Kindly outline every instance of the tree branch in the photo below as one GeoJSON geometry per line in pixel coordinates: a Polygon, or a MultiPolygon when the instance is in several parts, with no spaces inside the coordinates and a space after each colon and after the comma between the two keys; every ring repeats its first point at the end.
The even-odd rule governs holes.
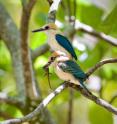
{"type": "Polygon", "coordinates": [[[72,16],[71,9],[71,5],[70,0],[67,0],[67,11],[69,19],[69,22],[71,22],[71,14],[72,16]]]}
{"type": "Polygon", "coordinates": [[[69,82],[68,83],[66,82],[61,85],[54,91],[45,98],[34,111],[23,117],[18,119],[11,119],[3,122],[0,124],[18,124],[24,122],[29,121],[39,114],[40,112],[41,111],[50,103],[53,98],[59,94],[65,89],[69,86],[69,87],[73,87],[72,88],[77,90],[78,91],[84,96],[89,99],[93,101],[97,104],[103,107],[114,114],[117,115],[117,108],[114,107],[105,101],[95,96],[91,93],[89,93],[79,85],[74,84],[69,82]]]}
{"type": "Polygon", "coordinates": [[[48,44],[43,44],[43,45],[39,47],[32,51],[31,57],[32,55],[32,60],[34,60],[39,56],[45,53],[49,50],[49,48],[48,44]]]}
{"type": "Polygon", "coordinates": [[[21,39],[20,38],[20,34],[15,24],[10,16],[3,5],[0,2],[0,36],[3,41],[4,41],[10,52],[12,63],[13,68],[14,72],[14,76],[16,81],[17,91],[20,100],[25,101],[26,97],[25,99],[25,89],[24,82],[23,67],[21,59],[21,50],[20,43],[21,39]]]}
{"type": "Polygon", "coordinates": [[[77,4],[76,0],[74,0],[74,9],[73,16],[74,14],[74,19],[73,28],[75,25],[75,23],[77,11],[77,4]]]}
{"type": "Polygon", "coordinates": [[[11,119],[3,122],[0,124],[16,124],[24,122],[29,121],[34,117],[37,116],[40,112],[41,111],[47,106],[52,99],[65,89],[66,85],[67,86],[65,82],[64,84],[63,84],[60,86],[54,91],[47,96],[39,105],[34,111],[23,117],[18,119],[11,119]]]}
{"type": "MultiPolygon", "coordinates": [[[[20,106],[19,108],[23,114],[29,113],[29,107],[31,107],[33,106],[27,106],[25,103],[28,102],[28,105],[29,105],[29,101],[27,101],[26,100],[26,96],[24,82],[25,78],[24,80],[23,67],[23,65],[21,55],[21,38],[20,33],[12,19],[6,10],[4,6],[0,3],[0,38],[4,41],[8,48],[10,52],[12,61],[13,63],[14,75],[16,79],[17,91],[18,96],[17,94],[17,96],[19,100],[20,101],[21,101],[26,105],[25,108],[26,109],[20,109],[20,106]]],[[[47,124],[53,124],[53,120],[51,116],[50,115],[49,111],[46,109],[41,113],[40,114],[40,118],[38,118],[38,122],[41,122],[47,124]],[[45,117],[46,115],[46,119],[43,119],[43,117],[45,117]]],[[[41,98],[41,95],[40,98],[38,100],[42,99],[41,98]]],[[[32,101],[33,103],[35,102],[33,101],[32,101]]],[[[6,102],[5,100],[4,102],[6,102]]]]}
{"type": "Polygon", "coordinates": [[[20,100],[19,102],[18,98],[11,97],[4,93],[0,93],[0,102],[7,103],[15,106],[22,109],[23,107],[24,109],[24,105],[20,100]]]}
{"type": "MultiPolygon", "coordinates": [[[[2,122],[1,124],[16,124],[24,122],[29,121],[40,113],[51,101],[53,99],[65,89],[68,87],[72,87],[72,88],[77,90],[78,91],[84,96],[89,99],[93,101],[97,104],[101,106],[106,109],[106,110],[111,112],[116,115],[117,115],[117,108],[116,108],[102,99],[97,97],[90,92],[86,92],[88,91],[86,90],[79,85],[74,84],[69,82],[65,82],[56,89],[43,100],[34,111],[23,117],[18,119],[13,119],[7,120],[2,122]]],[[[97,69],[101,67],[102,65],[105,65],[103,64],[102,63],[101,66],[97,66],[99,67],[95,69],[93,69],[93,71],[92,68],[85,74],[89,74],[87,75],[89,76],[97,69]],[[91,73],[90,74],[90,70],[92,70],[91,73]]],[[[104,63],[106,64],[110,62],[108,62],[104,63]]],[[[110,61],[111,64],[113,62],[111,61],[110,61]]],[[[100,65],[101,64],[97,64],[98,65],[100,65]]],[[[115,62],[114,60],[113,63],[115,62]]],[[[100,61],[99,63],[101,63],[100,61]]]]}
{"type": "Polygon", "coordinates": [[[26,96],[31,99],[38,99],[36,98],[40,97],[37,89],[35,86],[36,86],[36,84],[33,72],[31,57],[30,51],[28,43],[28,31],[29,23],[31,12],[35,3],[36,3],[36,0],[29,0],[29,1],[25,6],[24,5],[22,10],[21,25],[20,29],[21,37],[21,45],[22,59],[24,74],[25,80],[25,84],[26,96]]]}
{"type": "Polygon", "coordinates": [[[78,21],[76,21],[76,23],[78,26],[79,27],[76,26],[76,30],[79,31],[81,31],[89,34],[101,39],[114,46],[117,46],[117,38],[113,38],[112,36],[107,35],[102,32],[98,32],[90,26],[82,23],[78,21]]]}
{"type": "Polygon", "coordinates": [[[81,93],[82,95],[91,100],[97,104],[103,107],[108,111],[112,112],[113,114],[117,115],[117,108],[116,108],[104,100],[100,98],[97,97],[91,93],[86,91],[86,90],[79,85],[76,85],[72,83],[68,83],[68,85],[74,89],[75,89],[81,93]]]}
{"type": "Polygon", "coordinates": [[[55,22],[56,16],[56,12],[61,1],[62,0],[56,0],[58,1],[54,0],[50,7],[50,9],[48,15],[48,22],[50,23],[51,22],[55,22]]]}
{"type": "Polygon", "coordinates": [[[95,71],[99,68],[105,64],[110,63],[117,63],[117,58],[113,58],[109,59],[103,60],[96,64],[94,67],[90,68],[88,72],[86,74],[88,78],[93,72],[94,74],[94,70],[95,71]]]}

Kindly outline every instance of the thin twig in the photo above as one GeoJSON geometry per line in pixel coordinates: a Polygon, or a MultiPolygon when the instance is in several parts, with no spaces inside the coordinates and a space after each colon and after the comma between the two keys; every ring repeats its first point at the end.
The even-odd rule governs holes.
{"type": "Polygon", "coordinates": [[[74,20],[73,27],[75,27],[76,14],[77,10],[77,4],[76,0],[74,0],[74,10],[73,14],[74,16],[74,20]]]}
{"type": "Polygon", "coordinates": [[[25,101],[26,98],[25,93],[24,79],[23,70],[23,66],[21,58],[21,52],[20,43],[21,39],[20,38],[20,34],[18,29],[16,25],[4,6],[3,6],[1,2],[0,5],[0,36],[2,40],[3,40],[7,47],[11,56],[12,65],[13,69],[14,76],[16,83],[17,93],[20,100],[25,101]]]}
{"type": "Polygon", "coordinates": [[[71,10],[70,0],[67,0],[67,9],[69,20],[70,23],[71,21],[71,13],[72,15],[71,10]]]}
{"type": "Polygon", "coordinates": [[[33,118],[39,114],[41,110],[42,111],[49,103],[49,101],[50,103],[52,99],[65,89],[66,85],[67,86],[65,82],[64,84],[60,85],[57,89],[47,96],[38,106],[34,111],[23,117],[18,119],[12,119],[5,121],[1,123],[0,124],[17,124],[28,121],[32,120],[32,118],[33,118]]]}
{"type": "Polygon", "coordinates": [[[116,98],[117,100],[117,94],[115,94],[111,99],[109,102],[111,105],[113,103],[116,98]]]}
{"type": "Polygon", "coordinates": [[[103,107],[108,111],[112,112],[113,114],[117,115],[117,108],[116,108],[104,100],[100,98],[97,97],[91,93],[88,92],[83,88],[79,85],[76,85],[72,83],[68,83],[68,85],[74,89],[75,89],[81,93],[82,95],[91,100],[97,104],[103,107]]]}
{"type": "MultiPolygon", "coordinates": [[[[38,106],[34,111],[23,117],[18,119],[12,119],[5,121],[1,122],[1,124],[16,124],[32,120],[32,118],[33,118],[39,114],[40,112],[41,111],[50,103],[52,99],[54,99],[56,95],[60,94],[62,91],[68,87],[72,87],[72,88],[77,90],[78,91],[84,96],[89,99],[93,101],[97,104],[103,107],[107,110],[111,112],[116,115],[117,115],[117,108],[116,108],[102,99],[99,98],[94,95],[90,92],[86,92],[88,91],[86,90],[79,85],[74,84],[69,82],[66,82],[61,85],[54,91],[45,98],[38,106]]],[[[99,65],[96,69],[90,69],[88,73],[87,71],[88,76],[90,76],[95,70],[99,68],[103,65],[105,64],[100,64],[102,65],[100,67],[99,65]],[[91,70],[92,70],[91,72],[90,74],[90,71],[91,70]]],[[[110,61],[111,64],[112,62],[114,63],[115,61],[110,61]]],[[[104,63],[106,64],[110,62],[108,62],[104,63]]]]}
{"type": "Polygon", "coordinates": [[[94,70],[95,71],[99,68],[105,64],[110,63],[117,63],[117,58],[113,58],[109,59],[103,60],[96,64],[94,67],[90,68],[88,72],[86,74],[88,78],[93,72],[94,74],[94,70]]]}
{"type": "Polygon", "coordinates": [[[34,60],[39,56],[40,56],[45,53],[49,50],[49,48],[48,44],[43,44],[43,45],[39,47],[32,51],[31,57],[32,55],[32,60],[34,60]]]}
{"type": "Polygon", "coordinates": [[[72,88],[77,90],[78,91],[84,96],[89,99],[93,101],[97,104],[103,107],[107,110],[111,112],[116,115],[117,115],[117,108],[116,108],[110,104],[103,100],[95,96],[91,93],[88,92],[83,88],[79,85],[74,84],[69,82],[66,82],[61,85],[54,91],[45,98],[38,106],[34,111],[23,117],[18,119],[12,119],[1,122],[1,124],[17,124],[32,120],[35,116],[37,116],[40,112],[41,111],[50,103],[53,98],[59,94],[65,89],[68,87],[72,87],[72,88]]]}
{"type": "Polygon", "coordinates": [[[101,85],[99,90],[99,94],[100,98],[104,99],[103,98],[103,93],[104,87],[102,83],[99,85],[101,85]]]}
{"type": "Polygon", "coordinates": [[[50,7],[48,15],[48,23],[53,22],[55,22],[56,16],[56,12],[58,8],[61,1],[62,0],[56,0],[58,1],[54,0],[50,7]]]}
{"type": "Polygon", "coordinates": [[[106,35],[106,34],[102,32],[98,32],[90,26],[82,23],[77,20],[76,22],[78,26],[76,29],[77,31],[81,31],[89,34],[101,39],[114,46],[117,46],[117,38],[111,37],[113,36],[106,35]]]}

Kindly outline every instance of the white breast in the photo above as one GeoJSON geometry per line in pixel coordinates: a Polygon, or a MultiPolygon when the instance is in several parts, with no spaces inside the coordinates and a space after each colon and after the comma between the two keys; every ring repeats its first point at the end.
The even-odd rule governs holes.
{"type": "Polygon", "coordinates": [[[77,84],[79,83],[78,80],[77,80],[70,74],[63,71],[62,70],[57,63],[54,68],[55,70],[56,75],[62,80],[65,81],[69,81],[74,83],[77,84]]]}
{"type": "Polygon", "coordinates": [[[53,32],[51,33],[46,34],[48,35],[48,39],[47,42],[53,51],[58,51],[59,50],[66,53],[70,58],[71,56],[72,55],[61,46],[59,44],[56,40],[55,37],[55,32],[53,32]]]}

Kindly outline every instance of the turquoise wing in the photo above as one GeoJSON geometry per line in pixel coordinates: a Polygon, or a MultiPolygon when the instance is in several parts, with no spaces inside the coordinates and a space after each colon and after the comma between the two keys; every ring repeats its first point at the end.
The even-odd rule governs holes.
{"type": "Polygon", "coordinates": [[[87,77],[85,73],[83,72],[78,64],[71,60],[67,60],[69,61],[62,62],[64,63],[60,65],[60,68],[65,72],[72,74],[80,83],[84,88],[88,91],[88,90],[84,84],[83,82],[85,81],[87,77]]]}
{"type": "Polygon", "coordinates": [[[86,75],[82,70],[78,64],[71,60],[67,60],[69,61],[62,62],[65,64],[61,65],[62,70],[66,72],[70,73],[77,79],[85,80],[87,76],[86,75]]]}
{"type": "Polygon", "coordinates": [[[58,43],[71,54],[74,59],[77,60],[77,57],[73,47],[69,40],[64,36],[60,35],[61,34],[56,34],[56,36],[55,37],[58,43]]]}

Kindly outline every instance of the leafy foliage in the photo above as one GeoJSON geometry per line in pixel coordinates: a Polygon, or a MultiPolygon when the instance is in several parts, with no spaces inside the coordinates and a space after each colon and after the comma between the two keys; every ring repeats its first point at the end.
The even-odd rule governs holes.
{"type": "MultiPolygon", "coordinates": [[[[91,26],[96,30],[108,34],[117,38],[117,5],[113,8],[110,9],[112,10],[103,20],[104,12],[105,14],[104,8],[100,8],[99,6],[94,5],[94,3],[90,1],[84,0],[77,0],[77,11],[76,18],[82,22],[91,26]]],[[[87,43],[83,42],[82,43],[85,48],[83,51],[79,51],[76,47],[76,53],[78,53],[78,57],[85,54],[88,56],[82,61],[77,61],[85,71],[87,70],[101,60],[107,58],[117,57],[117,48],[110,45],[101,40],[97,39],[92,48],[93,42],[88,40],[87,43]]],[[[49,8],[49,3],[45,0],[37,0],[37,2],[32,13],[30,23],[29,32],[29,36],[30,48],[33,50],[38,47],[42,45],[46,40],[46,36],[44,33],[40,33],[32,34],[31,30],[39,27],[46,23],[47,16],[49,8]]],[[[14,75],[12,69],[12,63],[10,58],[10,54],[3,41],[0,41],[0,91],[4,91],[13,96],[16,94],[17,88],[16,90],[14,75]]],[[[77,117],[77,112],[81,109],[88,109],[89,112],[85,113],[82,113],[80,120],[84,119],[88,116],[87,123],[83,123],[83,120],[79,124],[114,124],[113,115],[93,103],[83,101],[83,103],[78,103],[81,107],[80,109],[79,106],[75,107],[74,117],[77,117]],[[89,104],[84,108],[83,104],[89,104]]],[[[103,98],[109,101],[113,96],[113,95],[117,93],[117,64],[109,64],[104,66],[94,74],[100,78],[101,82],[101,86],[103,86],[102,94],[103,98]]],[[[57,123],[65,124],[67,119],[68,107],[69,91],[67,90],[62,93],[55,99],[52,102],[48,107],[51,112],[57,123]],[[63,119],[65,121],[60,121],[63,119]]],[[[34,62],[34,67],[36,71],[36,76],[38,80],[42,93],[43,97],[47,96],[50,92],[47,79],[44,75],[44,70],[43,72],[42,66],[47,62],[50,52],[43,55],[38,57],[34,62]]],[[[19,28],[20,23],[21,11],[21,4],[19,0],[6,0],[4,1],[0,1],[0,5],[2,2],[6,8],[16,24],[19,28]]],[[[63,29],[65,29],[66,24],[68,23],[65,18],[68,16],[68,12],[69,10],[67,6],[67,0],[64,1],[65,8],[61,5],[58,10],[57,15],[57,19],[64,25],[63,29]]],[[[17,117],[22,116],[18,109],[11,106],[3,105],[5,106],[0,106],[0,110],[5,109],[3,110],[8,110],[13,117],[17,117]]],[[[51,69],[52,75],[50,78],[53,89],[55,89],[62,81],[58,79],[58,77],[54,74],[53,69],[51,69]]],[[[75,92],[74,97],[75,101],[83,100],[84,98],[79,94],[75,92]]],[[[78,38],[80,37],[84,38],[84,34],[80,33],[82,34],[77,34],[78,38]]],[[[72,7],[71,10],[73,15],[73,0],[70,1],[72,7]]],[[[117,99],[112,104],[117,107],[117,99]]],[[[78,124],[78,121],[74,121],[74,124],[78,124]]],[[[90,36],[87,37],[90,39],[90,36]]],[[[107,0],[110,1],[112,0],[107,0]]]]}

